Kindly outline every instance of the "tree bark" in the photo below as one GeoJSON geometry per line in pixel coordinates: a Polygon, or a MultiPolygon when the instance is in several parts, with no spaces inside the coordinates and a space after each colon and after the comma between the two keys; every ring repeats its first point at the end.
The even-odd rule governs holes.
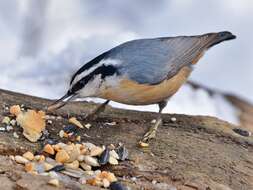
{"type": "MultiPolygon", "coordinates": [[[[158,129],[157,138],[152,141],[149,147],[144,149],[137,146],[138,142],[151,125],[151,120],[156,118],[157,114],[149,112],[142,112],[117,109],[107,106],[105,112],[101,113],[95,120],[85,120],[84,115],[91,112],[97,104],[84,102],[73,102],[60,109],[55,112],[46,114],[58,116],[62,116],[63,120],[54,120],[52,124],[47,126],[51,139],[62,141],[58,135],[63,125],[68,123],[68,116],[76,116],[83,124],[89,123],[93,126],[89,129],[81,129],[81,136],[83,142],[89,141],[97,145],[102,145],[124,143],[130,153],[129,160],[121,162],[116,166],[106,166],[101,169],[107,169],[115,173],[121,180],[125,184],[133,189],[173,189],[173,187],[178,190],[246,190],[253,189],[253,137],[244,137],[234,133],[232,129],[236,126],[212,117],[169,114],[163,114],[163,125],[158,129]],[[116,122],[115,126],[106,125],[109,122],[116,122]],[[172,116],[176,118],[176,122],[171,120],[172,116]]],[[[13,129],[21,136],[18,139],[13,137],[13,132],[0,132],[0,183],[5,185],[6,189],[27,189],[31,190],[40,187],[44,189],[55,189],[51,186],[47,185],[47,178],[40,176],[33,176],[25,173],[20,165],[14,163],[5,155],[11,155],[20,154],[28,150],[35,152],[40,150],[42,142],[32,143],[28,141],[23,137],[21,128],[17,128],[13,129]]],[[[41,110],[48,106],[53,101],[44,99],[2,90],[0,92],[0,120],[9,113],[4,108],[15,104],[24,105],[31,108],[41,110]]],[[[98,189],[100,188],[77,184],[73,181],[72,185],[62,183],[60,189],[98,189]]]]}

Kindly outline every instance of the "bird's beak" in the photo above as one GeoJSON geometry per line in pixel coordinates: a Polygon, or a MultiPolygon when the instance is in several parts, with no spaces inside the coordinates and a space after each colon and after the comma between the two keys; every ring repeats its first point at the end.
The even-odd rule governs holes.
{"type": "Polygon", "coordinates": [[[62,107],[70,101],[74,99],[75,95],[73,94],[71,95],[67,94],[63,96],[63,97],[56,101],[45,109],[48,111],[53,111],[58,109],[62,107]]]}

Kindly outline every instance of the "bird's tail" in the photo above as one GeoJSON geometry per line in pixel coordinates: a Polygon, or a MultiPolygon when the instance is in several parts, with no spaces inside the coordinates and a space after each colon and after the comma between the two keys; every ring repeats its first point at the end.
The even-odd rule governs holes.
{"type": "Polygon", "coordinates": [[[236,36],[232,34],[233,33],[227,31],[223,31],[223,32],[214,33],[210,33],[202,35],[202,37],[207,39],[207,42],[206,47],[209,48],[224,41],[231,40],[236,38],[236,36]]]}

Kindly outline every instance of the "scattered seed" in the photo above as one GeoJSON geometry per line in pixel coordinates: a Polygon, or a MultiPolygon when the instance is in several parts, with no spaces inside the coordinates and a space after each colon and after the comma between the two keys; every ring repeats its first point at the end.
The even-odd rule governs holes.
{"type": "Polygon", "coordinates": [[[77,126],[73,125],[68,125],[64,127],[63,130],[64,132],[69,133],[73,133],[71,132],[76,133],[78,129],[77,126]]]}
{"type": "Polygon", "coordinates": [[[45,168],[44,163],[40,162],[35,164],[35,169],[37,173],[44,173],[45,172],[45,168]]]}
{"type": "Polygon", "coordinates": [[[57,179],[52,179],[48,181],[48,184],[55,186],[55,187],[59,187],[60,185],[59,180],[57,179]]]}
{"type": "Polygon", "coordinates": [[[96,167],[100,166],[100,165],[97,159],[93,157],[89,156],[85,156],[84,159],[85,163],[91,166],[96,167]]]}
{"type": "Polygon", "coordinates": [[[35,161],[39,161],[41,156],[42,155],[37,155],[33,157],[35,158],[34,159],[35,161]]]}
{"type": "Polygon", "coordinates": [[[85,171],[91,171],[92,169],[93,168],[89,165],[85,163],[81,162],[80,165],[85,171]]]}
{"type": "Polygon", "coordinates": [[[104,124],[111,126],[113,126],[117,124],[115,121],[113,122],[107,122],[104,124]]]}
{"type": "Polygon", "coordinates": [[[116,150],[117,153],[119,157],[119,160],[125,161],[123,160],[127,159],[128,155],[128,150],[124,147],[126,146],[121,145],[123,146],[119,146],[116,150]]]}
{"type": "Polygon", "coordinates": [[[58,180],[59,176],[55,171],[51,171],[49,172],[48,173],[51,178],[57,178],[58,180]]]}
{"type": "Polygon", "coordinates": [[[56,154],[55,153],[54,148],[53,149],[52,145],[48,144],[47,143],[44,147],[43,151],[52,155],[56,154]]]}
{"type": "Polygon", "coordinates": [[[20,114],[21,113],[21,109],[19,105],[14,105],[10,107],[10,113],[16,116],[20,114]]]}
{"type": "Polygon", "coordinates": [[[79,168],[79,162],[76,160],[71,163],[65,163],[66,168],[76,169],[79,168]]]}
{"type": "Polygon", "coordinates": [[[66,170],[61,172],[62,173],[63,173],[72,177],[76,178],[80,178],[84,176],[85,175],[85,171],[84,171],[81,169],[76,169],[66,168],[66,170]]]}
{"type": "Polygon", "coordinates": [[[93,176],[94,175],[94,171],[90,170],[92,171],[87,171],[83,172],[85,173],[85,175],[93,176]]]}
{"type": "Polygon", "coordinates": [[[5,127],[0,127],[0,131],[2,132],[7,130],[6,129],[5,127]]]}
{"type": "Polygon", "coordinates": [[[65,166],[61,164],[62,165],[57,165],[47,171],[48,172],[54,171],[55,172],[59,172],[65,170],[65,166]]]}
{"type": "Polygon", "coordinates": [[[15,131],[13,134],[13,137],[18,139],[19,137],[19,136],[15,131]]]}
{"type": "Polygon", "coordinates": [[[112,165],[118,165],[118,163],[117,159],[112,156],[110,156],[109,159],[109,163],[112,165]]]}
{"type": "Polygon", "coordinates": [[[9,158],[14,161],[15,161],[15,157],[12,155],[10,155],[9,158]]]}
{"type": "Polygon", "coordinates": [[[119,158],[119,156],[115,150],[111,150],[109,154],[110,154],[110,156],[118,160],[119,158]]]}
{"type": "Polygon", "coordinates": [[[103,149],[97,146],[95,146],[91,148],[90,151],[90,156],[99,156],[103,153],[103,149]]]}
{"type": "Polygon", "coordinates": [[[2,122],[3,124],[7,124],[7,126],[10,122],[10,118],[6,116],[6,117],[3,118],[2,122]]]}
{"type": "Polygon", "coordinates": [[[97,147],[93,144],[88,142],[86,143],[84,143],[82,144],[90,150],[94,147],[97,147]]]}
{"type": "Polygon", "coordinates": [[[48,158],[47,156],[45,161],[50,164],[54,166],[58,165],[58,163],[53,159],[49,157],[48,158]]]}
{"type": "Polygon", "coordinates": [[[151,124],[155,124],[156,123],[156,119],[153,119],[151,122],[151,124]]]}
{"type": "Polygon", "coordinates": [[[149,144],[147,143],[145,143],[141,141],[140,140],[139,145],[142,149],[143,148],[149,147],[149,144]]]}
{"type": "Polygon", "coordinates": [[[81,140],[81,136],[77,136],[76,139],[76,141],[80,142],[81,140]]]}
{"type": "Polygon", "coordinates": [[[86,184],[86,177],[82,177],[78,180],[80,182],[78,183],[84,184],[82,185],[86,184]]]}
{"type": "Polygon", "coordinates": [[[16,120],[12,119],[10,122],[11,125],[14,126],[16,125],[16,120]]]}
{"type": "Polygon", "coordinates": [[[89,129],[92,125],[90,123],[86,123],[88,124],[85,124],[85,128],[89,129]]]}
{"type": "Polygon", "coordinates": [[[28,163],[29,161],[25,158],[21,156],[17,155],[16,157],[15,155],[15,160],[17,163],[24,164],[28,163]]]}
{"type": "Polygon", "coordinates": [[[59,131],[59,135],[62,139],[64,137],[64,133],[66,133],[62,130],[59,131]]]}
{"type": "Polygon", "coordinates": [[[49,144],[50,146],[51,144],[54,149],[53,145],[57,144],[57,140],[48,138],[42,143],[45,145],[49,144]]]}
{"type": "Polygon", "coordinates": [[[109,182],[113,182],[117,181],[117,179],[113,173],[105,171],[102,171],[97,177],[101,178],[102,179],[106,178],[109,182]]]}
{"type": "Polygon", "coordinates": [[[52,120],[47,120],[47,123],[51,125],[53,123],[52,120]]]}
{"type": "Polygon", "coordinates": [[[55,160],[60,163],[64,163],[70,159],[70,156],[68,154],[65,150],[62,150],[58,151],[55,157],[55,160]]]}
{"type": "Polygon", "coordinates": [[[84,128],[82,124],[74,117],[72,117],[69,119],[69,123],[71,123],[75,125],[80,128],[84,128]]]}
{"type": "Polygon", "coordinates": [[[54,166],[46,162],[44,164],[44,170],[47,171],[52,170],[50,169],[54,168],[54,166]]]}
{"type": "Polygon", "coordinates": [[[22,156],[28,160],[32,161],[34,158],[34,154],[32,152],[28,151],[27,152],[22,155],[22,156]]]}
{"type": "Polygon", "coordinates": [[[174,117],[173,116],[170,120],[173,122],[176,122],[178,120],[174,117]]]}
{"type": "Polygon", "coordinates": [[[25,166],[25,170],[26,172],[30,172],[35,171],[35,164],[30,162],[31,163],[26,163],[25,166]]]}
{"type": "Polygon", "coordinates": [[[238,134],[242,136],[248,137],[251,136],[251,132],[249,132],[249,131],[238,128],[234,128],[233,131],[238,134]]]}
{"type": "Polygon", "coordinates": [[[99,163],[102,165],[104,165],[108,163],[110,155],[109,152],[111,151],[107,148],[106,148],[101,155],[99,159],[99,163]]]}
{"type": "Polygon", "coordinates": [[[127,190],[127,187],[126,187],[119,182],[114,182],[110,184],[110,189],[113,190],[127,190]]]}
{"type": "Polygon", "coordinates": [[[110,185],[110,183],[107,179],[103,179],[102,181],[103,183],[103,187],[108,188],[110,185]]]}
{"type": "Polygon", "coordinates": [[[13,130],[13,127],[9,125],[7,125],[6,128],[7,131],[9,131],[13,130]]]}

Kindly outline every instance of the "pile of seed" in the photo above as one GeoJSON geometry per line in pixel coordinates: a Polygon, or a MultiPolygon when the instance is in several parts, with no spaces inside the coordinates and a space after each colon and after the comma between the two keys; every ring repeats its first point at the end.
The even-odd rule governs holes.
{"type": "Polygon", "coordinates": [[[122,145],[115,146],[111,145],[107,147],[104,146],[100,147],[88,142],[89,143],[75,144],[69,144],[59,143],[54,145],[48,144],[44,145],[43,153],[39,155],[35,155],[31,152],[27,152],[22,155],[10,156],[17,163],[25,165],[25,170],[30,173],[48,176],[52,178],[48,183],[53,185],[58,186],[60,181],[66,179],[62,176],[64,175],[77,179],[81,184],[87,184],[95,186],[105,187],[106,188],[117,181],[117,179],[113,173],[107,171],[103,171],[99,170],[99,167],[106,164],[117,165],[119,160],[125,160],[128,155],[126,148],[122,145]]]}

